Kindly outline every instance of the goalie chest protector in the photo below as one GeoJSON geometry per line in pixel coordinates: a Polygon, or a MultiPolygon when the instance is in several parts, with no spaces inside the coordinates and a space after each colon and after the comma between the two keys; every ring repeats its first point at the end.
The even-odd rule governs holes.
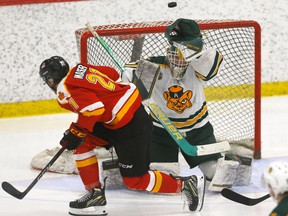
{"type": "MultiPolygon", "coordinates": [[[[157,104],[162,110],[170,119],[181,132],[191,131],[194,128],[198,128],[204,126],[208,121],[208,113],[206,101],[205,96],[202,86],[204,82],[197,77],[193,68],[191,65],[189,65],[182,79],[178,80],[173,79],[172,74],[171,76],[170,68],[166,67],[161,67],[159,76],[152,93],[151,97],[157,104]]],[[[160,123],[159,124],[155,118],[154,124],[159,127],[162,127],[160,123]]]]}

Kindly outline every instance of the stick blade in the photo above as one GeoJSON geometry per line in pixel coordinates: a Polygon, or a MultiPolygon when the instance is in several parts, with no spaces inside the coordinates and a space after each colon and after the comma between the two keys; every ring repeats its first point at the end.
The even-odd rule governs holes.
{"type": "Polygon", "coordinates": [[[219,142],[205,145],[197,146],[197,155],[199,156],[213,154],[228,151],[230,149],[230,145],[228,141],[221,141],[223,142],[219,142]]]}
{"type": "Polygon", "coordinates": [[[221,191],[221,195],[226,198],[233,201],[244,205],[251,206],[255,205],[265,200],[271,196],[268,194],[262,197],[253,199],[254,198],[249,198],[244,196],[229,189],[225,188],[221,191]]]}
{"type": "Polygon", "coordinates": [[[4,181],[3,183],[2,181],[2,186],[3,190],[7,192],[9,194],[18,199],[24,199],[22,198],[26,195],[25,194],[16,189],[16,188],[9,183],[4,181]]]}

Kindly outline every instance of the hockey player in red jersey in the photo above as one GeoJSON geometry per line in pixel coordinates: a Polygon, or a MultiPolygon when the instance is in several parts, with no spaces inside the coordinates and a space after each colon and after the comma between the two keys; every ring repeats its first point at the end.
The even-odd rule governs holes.
{"type": "Polygon", "coordinates": [[[103,185],[100,184],[99,177],[98,162],[94,152],[95,146],[102,146],[113,145],[118,156],[120,172],[126,187],[130,189],[148,191],[154,193],[178,193],[181,191],[185,196],[188,202],[190,211],[198,211],[202,209],[203,201],[201,194],[197,194],[197,176],[183,177],[173,177],[164,173],[154,170],[149,170],[150,158],[150,145],[152,133],[152,123],[141,102],[142,99],[136,86],[132,83],[123,83],[120,76],[116,70],[110,67],[104,66],[94,66],[81,63],[70,69],[68,64],[62,57],[54,56],[41,63],[39,72],[41,77],[48,86],[56,93],[59,105],[63,108],[69,110],[78,114],[77,122],[71,124],[68,130],[66,130],[60,144],[64,146],[69,150],[74,150],[75,159],[79,174],[88,193],[78,200],[70,202],[70,208],[69,213],[72,215],[106,215],[105,180],[103,185]]]}

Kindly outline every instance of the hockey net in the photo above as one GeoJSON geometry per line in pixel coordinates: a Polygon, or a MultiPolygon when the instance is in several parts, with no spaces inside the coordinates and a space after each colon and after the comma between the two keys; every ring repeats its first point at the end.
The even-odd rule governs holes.
{"type": "MultiPolygon", "coordinates": [[[[208,104],[211,123],[213,124],[217,140],[227,140],[236,146],[244,146],[248,149],[252,150],[252,154],[255,159],[261,159],[260,119],[261,85],[261,29],[258,23],[254,21],[220,20],[196,20],[199,24],[203,37],[205,48],[212,47],[217,49],[223,54],[225,61],[224,69],[212,80],[205,84],[205,92],[208,104]]],[[[124,64],[153,56],[165,55],[166,50],[168,43],[164,35],[165,27],[173,22],[171,21],[159,21],[155,22],[149,22],[131,23],[94,26],[94,28],[97,32],[107,44],[119,61],[124,64]]],[[[86,28],[82,28],[75,31],[76,39],[81,62],[97,65],[106,65],[111,66],[121,72],[121,70],[101,45],[86,28]]]]}
{"type": "MultiPolygon", "coordinates": [[[[197,20],[201,29],[205,46],[218,49],[223,55],[225,59],[225,67],[216,77],[205,85],[205,89],[211,122],[213,124],[217,141],[228,140],[231,145],[232,151],[244,155],[252,156],[256,159],[261,159],[261,137],[260,139],[261,101],[260,91],[261,85],[261,30],[259,25],[256,21],[214,20],[197,20]]],[[[163,33],[168,25],[173,21],[160,21],[158,22],[148,22],[95,26],[94,28],[107,44],[124,66],[127,63],[132,62],[152,56],[165,55],[166,49],[168,45],[163,33]]],[[[107,53],[101,45],[86,28],[80,28],[75,33],[81,62],[98,65],[103,65],[114,66],[120,73],[121,70],[107,53]]],[[[78,174],[72,151],[65,151],[58,159],[48,171],[67,174],[78,174]]],[[[31,167],[42,170],[58,151],[59,147],[52,149],[47,149],[34,156],[31,162],[31,167]]],[[[110,174],[107,182],[108,188],[119,188],[122,184],[115,184],[121,177],[118,169],[109,169],[110,174]]],[[[100,161],[111,159],[111,154],[103,148],[95,149],[95,154],[100,161]]],[[[171,173],[175,173],[179,172],[179,167],[174,164],[162,166],[156,165],[155,169],[171,173]]],[[[106,172],[103,165],[100,165],[100,172],[106,172]]]]}

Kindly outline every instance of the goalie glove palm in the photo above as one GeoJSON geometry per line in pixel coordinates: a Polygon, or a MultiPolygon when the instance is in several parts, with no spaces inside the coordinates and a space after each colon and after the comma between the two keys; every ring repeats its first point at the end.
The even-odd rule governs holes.
{"type": "Polygon", "coordinates": [[[71,123],[70,128],[65,131],[63,137],[60,142],[61,147],[62,146],[66,146],[64,147],[69,150],[74,150],[80,146],[83,141],[84,141],[87,134],[87,132],[83,129],[78,126],[74,123],[71,123]]]}

